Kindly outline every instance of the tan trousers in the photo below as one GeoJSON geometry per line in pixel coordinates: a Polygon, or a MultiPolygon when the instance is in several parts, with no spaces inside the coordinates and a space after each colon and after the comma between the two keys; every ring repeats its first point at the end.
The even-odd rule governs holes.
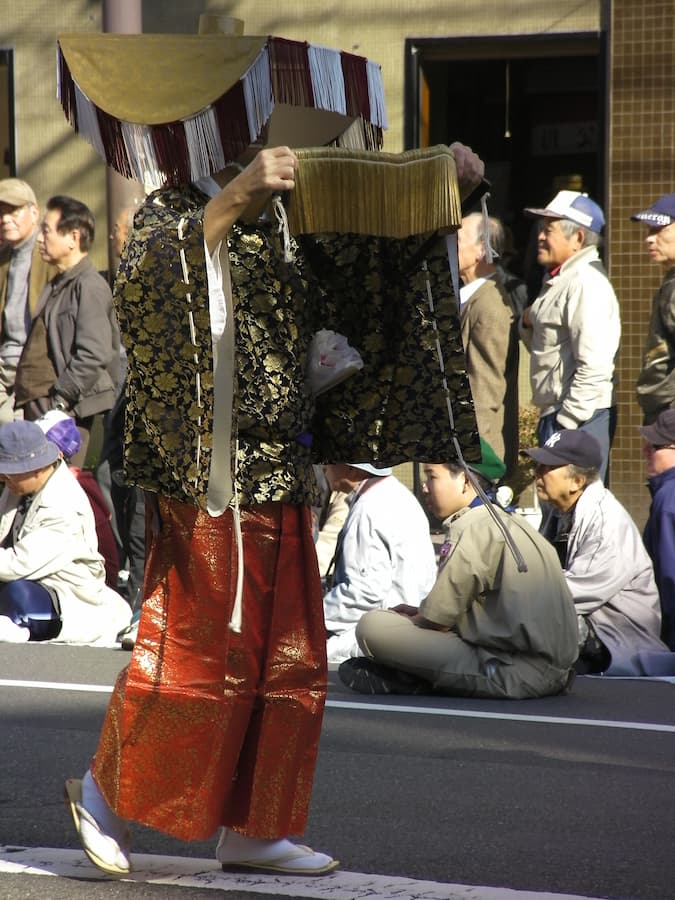
{"type": "Polygon", "coordinates": [[[436,692],[458,696],[519,699],[558,694],[566,682],[569,672],[552,667],[543,659],[499,652],[498,656],[488,649],[467,643],[456,634],[418,627],[407,617],[389,610],[375,610],[365,614],[357,626],[357,639],[364,654],[378,662],[418,676],[430,682],[436,692]]]}

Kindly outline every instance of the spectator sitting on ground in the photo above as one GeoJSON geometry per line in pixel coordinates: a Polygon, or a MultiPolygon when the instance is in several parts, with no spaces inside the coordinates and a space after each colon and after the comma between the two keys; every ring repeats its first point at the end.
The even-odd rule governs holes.
{"type": "Polygon", "coordinates": [[[326,477],[331,490],[348,493],[349,512],[337,540],[331,585],[324,595],[324,610],[326,623],[328,660],[336,663],[360,653],[355,634],[356,624],[366,611],[379,608],[388,609],[405,603],[417,606],[434,582],[436,567],[435,553],[431,539],[428,519],[414,494],[393,475],[390,468],[378,469],[368,463],[329,465],[325,467],[326,477]]]}
{"type": "Polygon", "coordinates": [[[0,640],[15,642],[51,640],[66,643],[113,646],[116,634],[129,620],[129,608],[121,596],[106,585],[103,559],[98,551],[93,514],[89,501],[60,455],[57,445],[48,440],[36,422],[19,420],[0,426],[0,477],[6,482],[0,501],[0,640]]]}
{"type": "Polygon", "coordinates": [[[50,410],[36,421],[48,439],[57,445],[65,461],[89,499],[94,517],[98,541],[98,550],[104,558],[106,573],[106,584],[113,589],[117,589],[119,573],[119,560],[117,547],[111,525],[111,513],[99,486],[92,472],[70,464],[70,460],[77,452],[81,445],[80,433],[72,417],[59,410],[50,410]]]}
{"type": "Polygon", "coordinates": [[[325,503],[321,509],[318,521],[318,528],[315,543],[320,576],[324,579],[332,566],[337,544],[337,539],[349,512],[348,494],[343,491],[330,491],[325,503]]]}
{"type": "Polygon", "coordinates": [[[660,597],[662,616],[662,640],[675,652],[675,407],[660,412],[653,424],[640,426],[640,431],[646,443],[644,449],[649,488],[652,498],[649,514],[643,535],[644,543],[653,563],[656,582],[660,597]]]}
{"type": "Polygon", "coordinates": [[[366,659],[350,659],[339,667],[339,677],[348,686],[361,693],[419,694],[436,692],[448,695],[516,699],[554,695],[566,690],[574,675],[572,667],[577,656],[577,629],[573,603],[552,546],[520,516],[495,507],[488,509],[476,488],[477,482],[485,493],[504,476],[505,466],[487,443],[481,440],[482,462],[469,465],[470,473],[460,464],[425,464],[425,500],[430,510],[443,521],[447,533],[434,586],[417,611],[408,609],[405,614],[379,610],[364,615],[356,629],[357,639],[366,659]],[[523,559],[519,559],[507,540],[507,533],[523,559]]]}
{"type": "Polygon", "coordinates": [[[556,547],[566,581],[572,594],[577,612],[579,636],[579,658],[576,667],[580,674],[631,675],[650,674],[641,663],[642,655],[668,651],[659,638],[661,623],[659,600],[652,564],[635,523],[625,509],[598,478],[603,456],[599,442],[586,431],[578,429],[555,432],[542,447],[524,450],[536,463],[536,488],[538,497],[549,505],[539,530],[556,547]]]}

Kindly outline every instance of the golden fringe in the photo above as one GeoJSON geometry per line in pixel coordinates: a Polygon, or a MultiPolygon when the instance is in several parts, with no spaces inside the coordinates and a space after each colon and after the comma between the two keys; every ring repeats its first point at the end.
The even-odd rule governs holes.
{"type": "Polygon", "coordinates": [[[454,158],[448,146],[438,145],[397,154],[372,151],[363,151],[332,147],[295,150],[299,160],[295,189],[290,193],[287,210],[290,231],[295,234],[312,233],[348,232],[400,239],[441,230],[446,232],[457,230],[461,224],[461,203],[454,158]]]}

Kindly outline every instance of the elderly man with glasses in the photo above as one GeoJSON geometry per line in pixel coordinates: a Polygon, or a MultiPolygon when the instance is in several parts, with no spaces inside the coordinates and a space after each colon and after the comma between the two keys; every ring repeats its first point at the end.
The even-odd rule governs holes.
{"type": "Polygon", "coordinates": [[[36,241],[39,231],[40,211],[34,191],[26,181],[15,178],[0,179],[0,424],[12,421],[15,417],[13,392],[16,370],[37,305],[38,298],[43,288],[56,273],[56,268],[41,258],[36,241]]]}

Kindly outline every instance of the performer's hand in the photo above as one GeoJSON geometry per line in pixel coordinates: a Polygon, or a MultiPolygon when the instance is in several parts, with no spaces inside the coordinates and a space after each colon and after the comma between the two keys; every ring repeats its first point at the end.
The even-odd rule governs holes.
{"type": "Polygon", "coordinates": [[[454,156],[457,172],[457,176],[459,183],[462,196],[466,196],[473,189],[479,184],[484,176],[485,168],[483,161],[473,152],[471,148],[458,142],[455,142],[449,146],[454,156]]]}
{"type": "Polygon", "coordinates": [[[407,604],[399,604],[392,608],[393,611],[400,614],[411,618],[417,615],[419,611],[418,607],[407,604]]]}
{"type": "Polygon", "coordinates": [[[411,617],[411,620],[417,627],[445,632],[451,631],[449,627],[431,621],[425,618],[419,613],[411,617]]]}
{"type": "Polygon", "coordinates": [[[298,163],[296,155],[287,146],[261,149],[247,166],[237,173],[237,166],[230,166],[214,177],[222,189],[206,206],[204,222],[205,236],[210,252],[224,238],[234,222],[238,219],[253,221],[258,218],[268,200],[273,194],[291,190],[295,187],[295,173],[298,163]]]}
{"type": "Polygon", "coordinates": [[[246,190],[256,194],[262,192],[270,194],[291,190],[295,187],[295,174],[298,164],[297,155],[288,147],[282,147],[266,148],[259,151],[252,160],[232,182],[232,186],[242,187],[246,190]]]}

